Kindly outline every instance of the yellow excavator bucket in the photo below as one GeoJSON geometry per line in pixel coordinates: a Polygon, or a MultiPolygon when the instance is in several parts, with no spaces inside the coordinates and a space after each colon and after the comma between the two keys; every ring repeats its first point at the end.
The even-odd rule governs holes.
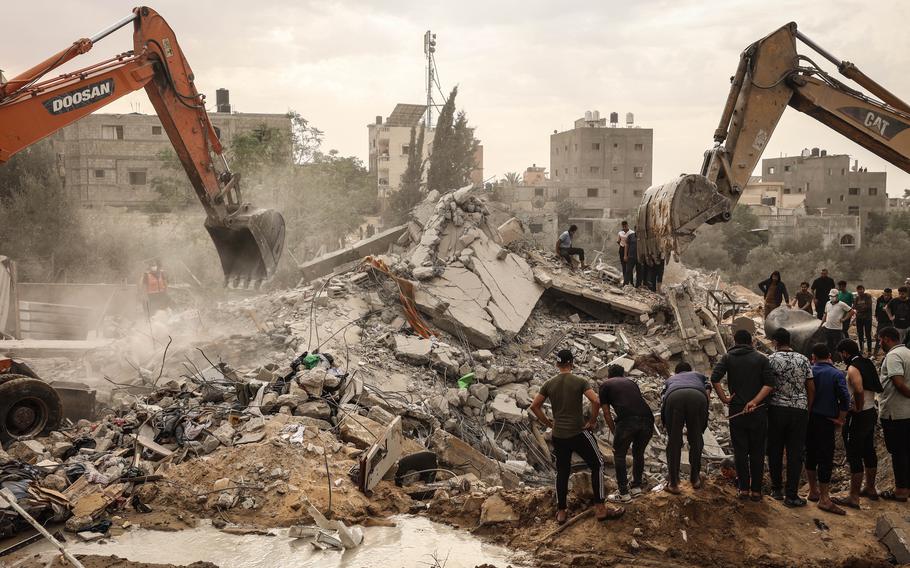
{"type": "Polygon", "coordinates": [[[225,277],[225,285],[238,288],[259,287],[263,281],[274,275],[283,250],[285,239],[285,222],[281,214],[274,210],[254,208],[249,204],[244,204],[235,212],[221,221],[208,218],[205,224],[218,252],[225,277]]]}
{"type": "Polygon", "coordinates": [[[729,220],[732,202],[717,191],[716,185],[703,175],[688,174],[664,184],[650,187],[645,193],[638,211],[637,234],[637,247],[639,259],[651,265],[670,258],[671,253],[682,253],[695,237],[695,229],[702,224],[729,220]]]}

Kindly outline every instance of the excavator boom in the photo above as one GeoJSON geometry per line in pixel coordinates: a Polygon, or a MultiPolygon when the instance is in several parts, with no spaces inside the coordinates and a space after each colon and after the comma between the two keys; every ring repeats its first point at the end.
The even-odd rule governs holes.
{"type": "Polygon", "coordinates": [[[151,8],[139,7],[129,16],[92,37],[76,41],[72,45],[0,86],[0,163],[7,161],[14,153],[130,93],[144,88],[206,213],[205,226],[218,252],[227,284],[238,286],[257,285],[274,274],[283,249],[285,233],[284,219],[277,211],[256,208],[242,200],[239,174],[230,171],[221,143],[204,107],[205,99],[195,88],[193,73],[169,25],[151,8]],[[131,23],[134,28],[134,49],[77,71],[40,81],[45,74],[91,49],[94,44],[116,30],[131,23]]]}
{"type": "Polygon", "coordinates": [[[910,107],[898,97],[865,75],[852,63],[839,60],[798,31],[795,23],[789,23],[750,46],[742,53],[718,127],[714,134],[715,146],[706,152],[701,173],[685,175],[667,183],[649,188],[645,193],[639,210],[637,226],[639,254],[643,254],[646,263],[655,264],[684,251],[694,238],[696,229],[704,223],[729,222],[734,208],[786,107],[790,106],[812,117],[904,170],[910,172],[910,107]],[[872,96],[848,86],[822,70],[810,58],[797,53],[797,39],[836,65],[840,73],[867,90],[872,96]]]}

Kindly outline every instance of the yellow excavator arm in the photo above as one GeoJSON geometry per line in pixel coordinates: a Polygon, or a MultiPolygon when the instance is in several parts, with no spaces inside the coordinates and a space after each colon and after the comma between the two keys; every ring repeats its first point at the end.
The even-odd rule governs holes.
{"type": "Polygon", "coordinates": [[[714,135],[714,147],[707,151],[700,174],[684,175],[670,182],[649,188],[644,194],[638,216],[638,250],[648,264],[654,264],[684,251],[694,238],[696,229],[704,223],[729,222],[735,206],[787,105],[807,114],[904,170],[910,172],[910,106],[864,74],[852,63],[839,60],[798,31],[795,23],[789,23],[750,46],[742,53],[720,121],[714,135]],[[869,94],[848,86],[824,71],[809,58],[797,52],[797,39],[837,66],[840,73],[865,89],[869,94]]]}

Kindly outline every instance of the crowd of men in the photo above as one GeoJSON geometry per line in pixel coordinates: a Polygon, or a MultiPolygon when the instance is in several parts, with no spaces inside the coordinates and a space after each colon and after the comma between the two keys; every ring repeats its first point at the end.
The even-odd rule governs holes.
{"type": "Polygon", "coordinates": [[[834,281],[826,268],[811,282],[801,282],[799,290],[791,300],[786,285],[781,278],[780,272],[774,271],[769,278],[759,283],[758,287],[764,297],[764,309],[765,317],[782,305],[794,307],[815,315],[822,321],[827,346],[834,352],[841,340],[850,338],[851,327],[855,326],[856,339],[862,354],[877,356],[880,350],[877,334],[873,335],[873,321],[877,330],[892,327],[898,330],[901,342],[910,344],[908,333],[910,326],[910,277],[898,289],[896,297],[891,288],[885,288],[879,298],[873,298],[861,283],[855,286],[855,292],[849,291],[846,280],[834,281]]]}
{"type": "MultiPolygon", "coordinates": [[[[680,494],[681,454],[685,430],[689,447],[689,482],[696,491],[704,486],[701,470],[703,440],[712,392],[727,406],[733,462],[730,472],[741,500],[762,501],[766,458],[769,473],[771,497],[790,507],[803,507],[814,501],[820,510],[844,516],[846,508],[859,509],[861,499],[907,502],[910,491],[910,348],[903,344],[899,329],[884,325],[877,330],[877,342],[886,354],[879,369],[854,340],[842,337],[833,350],[824,342],[813,346],[810,358],[793,350],[787,329],[778,329],[771,338],[775,350],[769,357],[754,349],[751,333],[741,329],[734,334],[734,346],[718,360],[709,377],[681,362],[665,383],[658,415],[667,434],[668,480],[664,491],[680,494]],[[849,492],[836,497],[830,493],[837,433],[841,432],[850,472],[849,492]],[[880,423],[887,451],[891,456],[895,488],[879,492],[876,484],[877,456],[874,433],[880,423]],[[809,491],[804,497],[799,492],[804,471],[809,491]],[[844,363],[842,370],[832,360],[836,353],[844,363]]],[[[557,354],[558,373],[543,385],[529,408],[537,419],[551,429],[556,465],[557,522],[566,523],[568,486],[573,452],[583,457],[591,470],[596,519],[605,520],[622,516],[624,507],[645,489],[643,474],[646,447],[654,433],[655,417],[634,380],[618,365],[608,366],[608,377],[595,389],[587,380],[573,373],[573,352],[564,349],[557,354]],[[617,493],[606,497],[603,480],[604,459],[593,434],[601,413],[612,434],[617,493]],[[625,458],[631,449],[633,466],[630,480],[625,458]],[[550,400],[553,420],[543,412],[543,403],[550,400]],[[582,399],[589,400],[592,409],[585,419],[582,399]]]]}

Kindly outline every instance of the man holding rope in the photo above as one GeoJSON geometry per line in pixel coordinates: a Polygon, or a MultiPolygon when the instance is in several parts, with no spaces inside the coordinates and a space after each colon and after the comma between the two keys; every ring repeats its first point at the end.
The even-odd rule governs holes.
{"type": "Polygon", "coordinates": [[[729,406],[729,424],[739,487],[739,498],[761,501],[761,494],[768,425],[767,408],[763,402],[774,389],[775,375],[766,356],[756,351],[752,346],[753,338],[747,330],[737,330],[734,335],[735,345],[719,361],[711,374],[711,382],[721,401],[729,406]],[[730,393],[729,397],[721,383],[725,376],[730,393]]]}

